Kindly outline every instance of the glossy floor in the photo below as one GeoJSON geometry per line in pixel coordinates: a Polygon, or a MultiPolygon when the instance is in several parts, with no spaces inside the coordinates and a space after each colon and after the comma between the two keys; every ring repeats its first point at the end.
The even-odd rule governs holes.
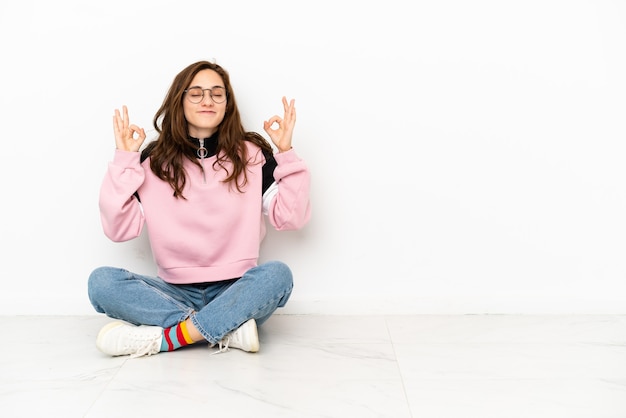
{"type": "Polygon", "coordinates": [[[458,316],[305,316],[275,315],[260,329],[261,349],[256,355],[234,350],[214,356],[205,344],[144,358],[108,357],[96,350],[94,343],[98,330],[110,320],[102,316],[68,317],[0,317],[2,341],[0,348],[0,414],[4,417],[178,417],[186,416],[255,417],[311,417],[364,418],[368,417],[551,418],[626,418],[626,316],[505,316],[480,315],[458,316]]]}

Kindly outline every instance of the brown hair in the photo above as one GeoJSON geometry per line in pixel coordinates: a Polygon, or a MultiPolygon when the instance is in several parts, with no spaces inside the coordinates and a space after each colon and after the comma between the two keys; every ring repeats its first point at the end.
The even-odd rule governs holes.
{"type": "Polygon", "coordinates": [[[188,139],[188,128],[183,109],[184,90],[188,88],[195,75],[202,70],[209,69],[218,73],[224,82],[227,94],[226,112],[223,120],[218,127],[217,159],[215,163],[225,170],[228,175],[223,182],[234,184],[238,192],[247,182],[246,166],[248,162],[247,150],[244,141],[249,141],[260,147],[265,152],[273,152],[269,142],[256,132],[246,132],[242,124],[228,72],[217,64],[206,61],[200,61],[186,67],[175,78],[161,106],[154,116],[153,125],[159,134],[157,139],[146,147],[143,155],[151,155],[150,167],[156,176],[169,183],[174,191],[174,196],[184,198],[182,193],[186,183],[186,172],[183,166],[184,159],[188,159],[203,169],[197,159],[195,146],[188,139]],[[229,173],[224,164],[227,160],[231,162],[233,171],[229,173]]]}

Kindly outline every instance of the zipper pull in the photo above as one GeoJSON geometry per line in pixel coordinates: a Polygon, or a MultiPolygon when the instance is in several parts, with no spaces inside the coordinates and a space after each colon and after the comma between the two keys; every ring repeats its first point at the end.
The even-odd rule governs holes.
{"type": "Polygon", "coordinates": [[[205,185],[206,183],[206,174],[204,170],[204,158],[208,155],[208,151],[204,146],[205,139],[199,139],[199,145],[200,145],[197,151],[197,156],[201,159],[202,167],[203,181],[205,185]]]}
{"type": "Polygon", "coordinates": [[[197,156],[203,160],[207,155],[208,153],[208,151],[204,146],[204,139],[199,139],[200,146],[199,147],[197,151],[197,156]]]}

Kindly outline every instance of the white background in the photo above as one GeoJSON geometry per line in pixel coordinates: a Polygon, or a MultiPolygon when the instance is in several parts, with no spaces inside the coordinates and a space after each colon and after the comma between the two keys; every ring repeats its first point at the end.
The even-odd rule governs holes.
{"type": "Polygon", "coordinates": [[[212,59],[229,70],[247,130],[262,132],[262,121],[282,111],[280,97],[296,98],[298,117],[293,145],[312,170],[312,220],[302,231],[268,234],[261,258],[287,261],[295,273],[295,290],[284,313],[626,313],[626,169],[625,158],[626,72],[626,3],[621,1],[341,1],[136,1],[1,1],[0,6],[0,88],[2,208],[1,216],[0,314],[94,314],[86,295],[86,280],[93,267],[112,264],[147,274],[155,271],[146,236],[124,244],[108,242],[101,230],[97,202],[99,186],[114,149],[111,121],[114,109],[128,104],[132,120],[154,134],[151,121],[175,75],[191,62],[212,59]]]}

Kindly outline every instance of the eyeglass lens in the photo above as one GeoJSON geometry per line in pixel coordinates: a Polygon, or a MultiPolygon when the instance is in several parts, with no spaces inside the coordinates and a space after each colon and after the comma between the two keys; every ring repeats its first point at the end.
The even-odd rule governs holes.
{"type": "Polygon", "coordinates": [[[205,92],[207,92],[211,98],[215,103],[223,103],[226,99],[226,92],[224,88],[220,87],[215,87],[211,89],[203,89],[199,87],[192,87],[194,88],[187,89],[186,92],[188,100],[193,103],[200,103],[204,98],[205,92]]]}

